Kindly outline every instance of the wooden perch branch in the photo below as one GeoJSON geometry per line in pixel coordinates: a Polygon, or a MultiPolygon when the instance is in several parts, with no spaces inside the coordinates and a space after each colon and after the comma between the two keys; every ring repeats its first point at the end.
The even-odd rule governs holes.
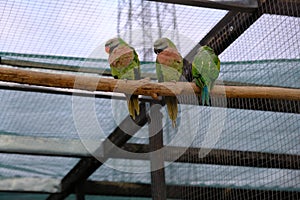
{"type": "MultiPolygon", "coordinates": [[[[146,78],[138,81],[124,80],[120,80],[91,76],[64,74],[58,74],[11,68],[1,68],[0,73],[0,81],[10,82],[33,85],[51,87],[86,90],[91,91],[98,91],[111,92],[126,93],[130,94],[151,96],[154,98],[157,96],[167,96],[200,94],[201,92],[199,88],[194,83],[182,82],[172,82],[160,83],[152,82],[146,78]]],[[[213,96],[226,96],[228,98],[258,98],[275,99],[296,100],[300,100],[300,89],[294,89],[274,87],[242,86],[228,86],[216,85],[210,94],[213,96]]]]}

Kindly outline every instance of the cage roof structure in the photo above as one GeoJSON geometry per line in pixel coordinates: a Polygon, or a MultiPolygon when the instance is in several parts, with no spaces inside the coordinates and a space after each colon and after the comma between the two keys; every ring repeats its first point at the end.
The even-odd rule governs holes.
{"type": "Polygon", "coordinates": [[[300,199],[300,63],[300,2],[296,0],[140,0],[92,0],[88,1],[70,0],[6,0],[0,2],[0,192],[0,199],[153,199],[300,199]],[[126,102],[121,90],[88,89],[89,80],[107,80],[107,84],[113,84],[104,45],[107,40],[114,37],[121,37],[136,49],[141,62],[142,78],[150,77],[149,84],[156,86],[155,62],[156,56],[153,51],[153,42],[160,37],[168,37],[176,44],[183,57],[191,62],[200,46],[207,45],[213,48],[221,61],[220,75],[211,96],[212,106],[188,104],[189,96],[180,102],[177,128],[173,128],[162,102],[141,93],[140,98],[142,113],[134,125],[128,114],[126,102]],[[161,119],[161,139],[148,136],[153,129],[149,119],[161,119]],[[163,148],[163,158],[154,156],[148,151],[163,148]],[[153,103],[158,103],[161,115],[155,115],[153,103]],[[164,168],[151,170],[160,160],[164,168]],[[108,146],[110,140],[117,148],[108,146]]]}

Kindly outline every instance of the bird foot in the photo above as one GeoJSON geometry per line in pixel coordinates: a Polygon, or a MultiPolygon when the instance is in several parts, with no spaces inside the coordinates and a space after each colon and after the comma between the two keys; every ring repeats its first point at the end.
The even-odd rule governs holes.
{"type": "Polygon", "coordinates": [[[151,79],[148,77],[146,77],[140,80],[140,82],[144,84],[149,83],[151,79]]]}
{"type": "Polygon", "coordinates": [[[157,93],[151,93],[151,97],[155,100],[159,100],[157,93]]]}
{"type": "Polygon", "coordinates": [[[146,77],[140,80],[148,82],[151,80],[150,77],[146,77]]]}

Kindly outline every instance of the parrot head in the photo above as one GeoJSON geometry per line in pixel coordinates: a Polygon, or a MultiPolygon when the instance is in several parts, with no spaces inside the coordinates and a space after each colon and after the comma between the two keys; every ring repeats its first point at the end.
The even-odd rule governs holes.
{"type": "Polygon", "coordinates": [[[198,49],[197,53],[204,51],[207,51],[211,53],[211,54],[215,54],[213,49],[208,46],[204,45],[206,46],[202,46],[198,49]]]}
{"type": "Polygon", "coordinates": [[[161,52],[165,49],[168,48],[172,48],[176,49],[176,47],[172,41],[167,38],[159,38],[161,39],[157,39],[154,44],[154,50],[155,54],[159,54],[161,52]]]}
{"type": "Polygon", "coordinates": [[[106,53],[110,54],[113,50],[121,44],[126,44],[125,41],[120,38],[113,38],[109,40],[105,43],[105,49],[106,53]]]}

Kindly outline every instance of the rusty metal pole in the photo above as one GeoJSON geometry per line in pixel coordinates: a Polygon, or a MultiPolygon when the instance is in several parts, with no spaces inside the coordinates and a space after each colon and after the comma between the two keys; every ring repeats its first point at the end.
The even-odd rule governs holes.
{"type": "Polygon", "coordinates": [[[167,195],[166,194],[166,184],[165,180],[164,161],[164,156],[162,152],[157,150],[159,150],[163,148],[163,131],[162,120],[163,116],[161,112],[160,111],[161,105],[157,104],[151,104],[150,115],[148,119],[149,127],[149,145],[150,151],[151,179],[151,187],[152,199],[155,200],[165,200],[167,195]]]}

